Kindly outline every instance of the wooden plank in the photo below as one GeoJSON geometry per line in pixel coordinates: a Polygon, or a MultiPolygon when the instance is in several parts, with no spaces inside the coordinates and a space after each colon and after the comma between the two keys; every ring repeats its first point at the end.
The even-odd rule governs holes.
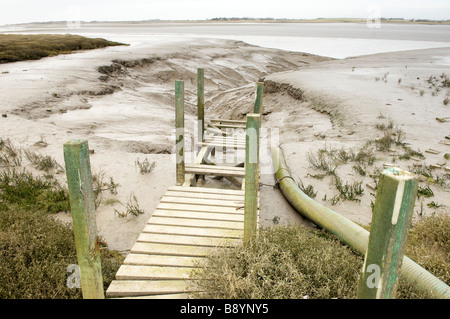
{"type": "Polygon", "coordinates": [[[214,247],[223,246],[236,245],[242,242],[240,239],[223,238],[203,237],[193,236],[177,235],[159,234],[145,233],[141,233],[136,242],[151,243],[157,243],[177,245],[185,245],[199,247],[214,247]]]}
{"type": "Polygon", "coordinates": [[[239,214],[221,213],[200,212],[196,211],[170,210],[163,209],[159,209],[154,212],[152,216],[159,217],[164,217],[186,219],[195,219],[216,221],[244,222],[244,216],[243,212],[239,214]]]}
{"type": "Polygon", "coordinates": [[[212,173],[225,174],[223,173],[229,174],[233,174],[241,176],[246,171],[242,168],[235,168],[226,166],[206,165],[190,165],[186,167],[186,170],[193,171],[203,171],[212,173]]]}
{"type": "Polygon", "coordinates": [[[193,168],[205,169],[214,170],[223,170],[236,172],[238,173],[245,172],[245,171],[244,167],[229,166],[221,165],[222,166],[213,164],[210,165],[206,164],[186,164],[186,167],[193,168]]]}
{"type": "Polygon", "coordinates": [[[198,236],[207,237],[232,238],[238,238],[242,237],[242,231],[236,230],[228,230],[213,228],[196,228],[180,226],[164,225],[150,225],[145,226],[143,230],[144,234],[145,233],[165,234],[198,236]]]}
{"type": "Polygon", "coordinates": [[[131,250],[132,253],[149,254],[155,254],[177,256],[182,256],[205,257],[211,252],[210,247],[199,246],[185,245],[177,245],[161,243],[136,242],[133,246],[131,250]]]}
{"type": "Polygon", "coordinates": [[[197,257],[175,256],[161,255],[157,255],[141,254],[129,253],[125,259],[123,265],[136,265],[159,266],[187,267],[196,267],[200,264],[206,262],[207,258],[197,257]]]}
{"type": "Polygon", "coordinates": [[[206,143],[217,143],[235,145],[240,145],[245,146],[245,140],[243,139],[229,138],[225,138],[216,137],[212,138],[208,138],[203,141],[206,143]]]}
{"type": "Polygon", "coordinates": [[[223,176],[234,177],[243,177],[245,174],[245,172],[229,171],[231,170],[216,169],[198,168],[186,167],[186,172],[190,174],[205,175],[223,176]]]}
{"type": "Polygon", "coordinates": [[[226,140],[241,141],[245,142],[245,134],[236,134],[234,135],[225,136],[219,135],[206,135],[204,139],[204,140],[211,139],[226,140]]]}
{"type": "Polygon", "coordinates": [[[222,130],[215,125],[215,124],[208,120],[205,120],[205,122],[207,125],[207,129],[210,128],[210,131],[214,134],[225,136],[229,135],[228,134],[228,133],[222,130]]]}
{"type": "Polygon", "coordinates": [[[243,206],[244,202],[243,200],[218,200],[208,199],[196,198],[182,197],[178,197],[166,196],[164,195],[159,202],[164,203],[188,204],[207,206],[230,207],[239,207],[243,206]]]}
{"type": "Polygon", "coordinates": [[[222,134],[226,136],[227,134],[219,129],[220,128],[211,127],[209,123],[205,131],[208,132],[215,134],[222,134]]]}
{"type": "Polygon", "coordinates": [[[202,193],[186,192],[172,191],[167,191],[164,195],[166,196],[177,197],[200,198],[205,199],[230,200],[243,201],[245,196],[241,195],[236,195],[216,194],[202,193]]]}
{"type": "Polygon", "coordinates": [[[194,204],[185,204],[165,202],[161,202],[157,207],[157,209],[170,210],[176,210],[190,212],[199,212],[214,213],[237,214],[243,214],[244,210],[242,204],[242,208],[237,206],[233,207],[215,206],[210,206],[194,204]]]}
{"type": "Polygon", "coordinates": [[[214,122],[227,123],[231,123],[246,124],[246,121],[244,120],[233,120],[217,119],[212,119],[209,121],[214,122]]]}
{"type": "Polygon", "coordinates": [[[239,125],[225,124],[216,124],[214,125],[218,128],[229,128],[240,129],[244,129],[247,128],[243,125],[239,125]]]}
{"type": "Polygon", "coordinates": [[[136,296],[151,295],[172,294],[192,292],[197,292],[201,290],[188,282],[184,280],[159,280],[155,281],[141,280],[125,280],[121,281],[113,281],[106,292],[107,297],[136,296]]]}
{"type": "Polygon", "coordinates": [[[178,267],[145,266],[139,265],[122,265],[119,269],[116,275],[116,280],[173,280],[180,279],[182,280],[189,279],[190,275],[194,270],[198,270],[200,268],[178,267]]]}
{"type": "Polygon", "coordinates": [[[159,225],[170,225],[192,227],[197,227],[201,228],[205,227],[209,228],[228,229],[243,230],[243,222],[238,222],[215,220],[188,219],[186,218],[174,218],[164,217],[152,216],[148,222],[148,224],[159,225]]]}
{"type": "Polygon", "coordinates": [[[193,192],[204,193],[213,194],[218,194],[239,195],[245,195],[245,193],[243,190],[225,189],[214,188],[200,187],[191,187],[175,186],[171,186],[167,189],[172,191],[193,192]]]}
{"type": "Polygon", "coordinates": [[[245,145],[235,145],[230,143],[208,142],[202,142],[204,143],[198,143],[202,146],[213,147],[225,148],[234,149],[245,149],[245,145]]]}

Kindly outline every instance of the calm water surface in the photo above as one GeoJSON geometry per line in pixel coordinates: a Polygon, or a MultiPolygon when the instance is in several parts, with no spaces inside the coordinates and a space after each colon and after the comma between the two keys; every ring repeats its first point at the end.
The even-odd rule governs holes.
{"type": "Polygon", "coordinates": [[[157,22],[131,22],[129,23],[97,23],[65,24],[44,24],[29,26],[10,26],[0,27],[0,32],[9,33],[70,33],[88,36],[100,36],[111,40],[122,41],[136,45],[157,39],[171,39],[188,37],[197,38],[219,38],[240,40],[252,44],[268,47],[316,54],[338,58],[384,52],[441,47],[450,47],[450,25],[434,25],[392,24],[382,23],[379,28],[371,28],[365,23],[179,23],[157,22]]]}

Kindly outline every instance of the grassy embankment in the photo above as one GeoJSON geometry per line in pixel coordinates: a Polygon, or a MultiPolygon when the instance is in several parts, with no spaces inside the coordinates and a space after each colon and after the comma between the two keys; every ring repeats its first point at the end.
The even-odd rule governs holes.
{"type": "Polygon", "coordinates": [[[87,38],[82,36],[66,34],[67,35],[43,34],[32,35],[12,34],[0,34],[0,63],[4,63],[28,60],[36,60],[45,57],[54,56],[60,54],[69,54],[75,51],[82,50],[88,50],[102,48],[109,46],[126,45],[121,43],[109,41],[99,38],[87,38]]]}

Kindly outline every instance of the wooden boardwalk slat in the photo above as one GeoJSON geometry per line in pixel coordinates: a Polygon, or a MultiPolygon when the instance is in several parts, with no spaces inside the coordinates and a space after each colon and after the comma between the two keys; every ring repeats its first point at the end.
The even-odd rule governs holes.
{"type": "Polygon", "coordinates": [[[131,250],[132,253],[149,254],[154,254],[174,256],[179,256],[206,257],[210,252],[210,248],[203,246],[181,245],[168,244],[166,243],[154,243],[140,242],[136,242],[131,250]]]}
{"type": "Polygon", "coordinates": [[[151,295],[158,295],[171,294],[195,292],[199,292],[200,290],[185,280],[114,280],[109,287],[107,291],[107,297],[127,297],[151,295]]]}
{"type": "Polygon", "coordinates": [[[245,199],[243,195],[235,195],[219,194],[199,193],[189,192],[171,191],[167,191],[164,196],[178,197],[199,198],[205,199],[222,200],[229,200],[244,201],[244,198],[245,199]]]}
{"type": "Polygon", "coordinates": [[[153,215],[151,219],[149,220],[148,224],[155,225],[160,225],[183,226],[195,228],[209,228],[226,229],[243,230],[243,222],[239,222],[218,220],[208,220],[189,218],[181,218],[161,217],[153,215]]]}
{"type": "Polygon", "coordinates": [[[122,265],[116,275],[116,280],[174,280],[179,279],[184,280],[189,279],[189,277],[194,270],[199,268],[178,267],[156,266],[129,265],[122,265]]]}
{"type": "Polygon", "coordinates": [[[169,186],[168,191],[188,192],[190,193],[194,192],[195,193],[216,194],[223,195],[221,194],[234,195],[240,195],[245,196],[245,192],[243,190],[225,189],[214,188],[200,187],[195,187],[175,186],[169,186]]]}
{"type": "Polygon", "coordinates": [[[201,237],[193,236],[164,234],[141,233],[138,238],[136,242],[152,243],[156,243],[178,245],[185,245],[197,247],[213,247],[231,245],[237,244],[241,242],[241,239],[227,238],[201,237]]]}
{"type": "Polygon", "coordinates": [[[143,254],[129,253],[125,259],[123,265],[136,265],[159,266],[186,267],[196,267],[200,263],[204,262],[207,259],[200,257],[172,256],[168,255],[159,255],[143,254]]]}
{"type": "Polygon", "coordinates": [[[235,145],[230,143],[214,142],[201,142],[203,143],[199,143],[199,145],[204,146],[210,147],[229,148],[244,149],[247,147],[244,145],[235,145]]]}
{"type": "Polygon", "coordinates": [[[239,207],[223,207],[215,205],[216,206],[209,206],[205,205],[177,203],[165,202],[161,202],[157,207],[157,209],[168,210],[179,210],[189,212],[199,212],[218,213],[239,214],[243,214],[244,209],[239,207]]]}
{"type": "Polygon", "coordinates": [[[186,165],[185,168],[185,172],[188,174],[206,175],[223,176],[240,177],[244,177],[245,175],[245,171],[243,168],[235,169],[230,169],[221,167],[206,165],[196,166],[186,165]]]}
{"type": "Polygon", "coordinates": [[[235,211],[237,208],[243,206],[245,200],[215,200],[198,198],[180,197],[173,197],[164,195],[161,199],[159,203],[168,203],[181,204],[198,205],[212,207],[216,206],[221,207],[233,207],[235,211]]]}
{"type": "Polygon", "coordinates": [[[234,124],[216,124],[214,125],[218,128],[226,128],[241,129],[245,129],[246,127],[245,125],[241,125],[237,124],[233,125],[234,124]]]}
{"type": "Polygon", "coordinates": [[[245,149],[246,141],[229,139],[214,138],[212,139],[208,139],[204,140],[204,143],[209,144],[222,144],[231,148],[234,148],[234,146],[243,146],[245,149]]]}
{"type": "Polygon", "coordinates": [[[209,120],[212,122],[227,123],[231,123],[246,124],[246,120],[233,120],[217,119],[213,119],[209,120]]]}
{"type": "Polygon", "coordinates": [[[217,165],[199,164],[187,164],[184,166],[191,168],[207,169],[214,170],[222,170],[239,173],[245,172],[245,171],[244,167],[229,166],[221,165],[222,166],[217,165]]]}
{"type": "Polygon", "coordinates": [[[241,210],[240,213],[213,213],[209,212],[189,211],[179,210],[161,209],[157,209],[152,216],[166,217],[173,218],[184,218],[206,220],[220,221],[243,222],[244,220],[244,214],[241,210]]]}
{"type": "Polygon", "coordinates": [[[229,230],[213,228],[198,228],[168,225],[147,225],[143,230],[144,233],[167,234],[170,235],[176,235],[199,236],[208,237],[231,238],[240,238],[242,231],[238,230],[229,230]]]}

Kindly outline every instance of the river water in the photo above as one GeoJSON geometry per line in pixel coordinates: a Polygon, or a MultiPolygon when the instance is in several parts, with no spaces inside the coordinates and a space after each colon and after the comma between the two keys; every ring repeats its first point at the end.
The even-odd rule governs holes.
{"type": "Polygon", "coordinates": [[[363,23],[230,23],[192,22],[188,23],[178,22],[127,22],[105,23],[75,23],[22,25],[0,27],[0,33],[70,33],[93,37],[101,37],[111,40],[125,42],[135,46],[151,42],[174,41],[184,38],[215,38],[240,40],[248,43],[265,47],[309,53],[338,58],[386,52],[443,47],[450,47],[450,25],[401,24],[387,23],[382,23],[378,25],[363,23]]]}

